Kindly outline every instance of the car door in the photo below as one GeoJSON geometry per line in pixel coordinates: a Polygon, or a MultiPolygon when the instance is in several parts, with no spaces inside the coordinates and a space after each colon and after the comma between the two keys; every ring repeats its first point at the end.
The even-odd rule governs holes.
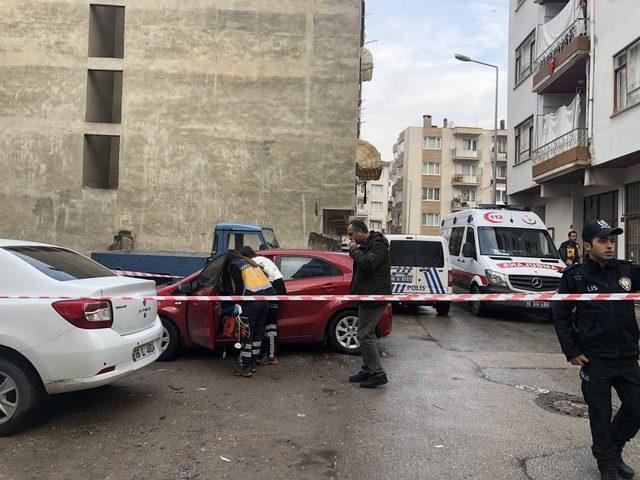
{"type": "Polygon", "coordinates": [[[455,287],[460,290],[466,290],[469,282],[468,276],[469,277],[466,266],[466,260],[461,257],[462,251],[462,242],[464,235],[465,227],[453,227],[449,243],[449,251],[451,262],[453,281],[455,287]]]}
{"type": "MultiPolygon", "coordinates": [[[[187,302],[186,322],[189,336],[194,344],[208,348],[213,348],[215,343],[221,313],[220,302],[191,300],[187,302]]],[[[214,295],[218,293],[217,283],[221,267],[224,261],[224,257],[218,257],[206,266],[199,278],[193,281],[196,286],[191,296],[207,296],[214,295]]]]}
{"type": "MultiPolygon", "coordinates": [[[[329,261],[310,255],[280,255],[277,260],[284,279],[288,295],[324,295],[344,293],[346,281],[341,270],[329,261]]],[[[278,334],[281,339],[312,339],[315,335],[319,323],[324,321],[326,303],[319,301],[297,301],[285,302],[281,303],[278,320],[278,334]]]]}
{"type": "Polygon", "coordinates": [[[477,247],[475,239],[475,231],[472,226],[468,226],[466,230],[465,241],[464,239],[463,245],[467,243],[471,244],[473,247],[473,257],[463,257],[461,248],[460,257],[461,261],[464,263],[466,271],[468,274],[464,279],[464,289],[470,291],[471,287],[471,281],[475,275],[479,271],[479,265],[477,259],[477,247]]]}

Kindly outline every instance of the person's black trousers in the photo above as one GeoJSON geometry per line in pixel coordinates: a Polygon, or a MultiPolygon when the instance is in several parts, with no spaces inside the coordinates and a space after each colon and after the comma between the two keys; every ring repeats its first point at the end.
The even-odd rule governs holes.
{"type": "Polygon", "coordinates": [[[636,358],[614,359],[591,358],[588,364],[581,369],[582,389],[583,395],[589,408],[589,417],[593,441],[592,452],[598,463],[598,467],[601,472],[616,470],[622,450],[627,442],[635,436],[640,428],[640,367],[636,358]],[[623,405],[612,420],[612,386],[617,391],[623,405]]]}
{"type": "Polygon", "coordinates": [[[269,302],[250,301],[241,303],[242,313],[240,316],[241,320],[248,325],[247,335],[243,335],[241,340],[242,346],[240,354],[239,361],[241,368],[247,368],[253,366],[259,356],[268,312],[269,302]]]}

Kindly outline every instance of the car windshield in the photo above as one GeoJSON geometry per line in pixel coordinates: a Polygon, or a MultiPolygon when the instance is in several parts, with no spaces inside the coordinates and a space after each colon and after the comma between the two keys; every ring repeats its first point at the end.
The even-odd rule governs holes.
{"type": "Polygon", "coordinates": [[[116,276],[112,271],[95,262],[90,259],[72,251],[57,247],[43,246],[20,246],[16,247],[6,247],[5,250],[13,254],[46,275],[58,281],[69,281],[81,279],[96,278],[116,276]]]}
{"type": "Polygon", "coordinates": [[[272,229],[268,228],[264,228],[263,230],[263,234],[266,241],[271,249],[279,249],[280,247],[279,243],[272,229]]]}
{"type": "Polygon", "coordinates": [[[525,257],[547,258],[558,259],[559,257],[558,252],[547,230],[503,227],[479,227],[478,230],[480,248],[482,255],[525,257]]]}
{"type": "Polygon", "coordinates": [[[444,255],[442,243],[438,242],[430,241],[392,240],[390,246],[390,260],[392,266],[415,267],[425,267],[440,268],[444,266],[444,255]]]}

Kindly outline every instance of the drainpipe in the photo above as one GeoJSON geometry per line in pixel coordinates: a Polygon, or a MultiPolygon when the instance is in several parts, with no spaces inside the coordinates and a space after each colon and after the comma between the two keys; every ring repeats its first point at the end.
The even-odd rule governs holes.
{"type": "MultiPolygon", "coordinates": [[[[588,136],[589,140],[593,140],[594,114],[594,80],[596,51],[595,22],[595,0],[588,0],[589,31],[590,43],[589,72],[589,77],[587,82],[588,94],[588,107],[587,105],[588,115],[587,122],[588,136]]],[[[593,159],[593,145],[590,141],[590,154],[593,159]]]]}

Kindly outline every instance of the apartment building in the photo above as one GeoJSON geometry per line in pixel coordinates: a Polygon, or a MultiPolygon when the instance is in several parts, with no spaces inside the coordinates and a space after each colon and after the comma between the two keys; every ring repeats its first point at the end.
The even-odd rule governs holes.
{"type": "Polygon", "coordinates": [[[510,203],[530,205],[551,230],[557,244],[564,240],[569,229],[580,230],[586,220],[601,218],[626,230],[617,247],[618,257],[640,261],[640,91],[640,26],[637,0],[510,0],[508,114],[510,125],[508,143],[508,192],[510,203]]]}
{"type": "MultiPolygon", "coordinates": [[[[390,211],[389,230],[394,233],[429,234],[439,234],[441,220],[450,213],[482,204],[491,203],[492,177],[493,131],[480,128],[456,126],[444,119],[442,128],[432,124],[432,116],[424,115],[422,127],[407,127],[399,136],[393,148],[394,158],[390,172],[392,201],[390,211]]],[[[506,199],[507,159],[506,150],[507,132],[503,121],[498,132],[497,195],[497,202],[504,203],[506,199]]]]}
{"type": "Polygon", "coordinates": [[[390,167],[387,162],[383,166],[382,172],[378,180],[365,182],[359,184],[357,190],[357,208],[356,217],[363,220],[368,226],[370,230],[382,231],[386,231],[388,218],[389,206],[389,194],[390,190],[389,179],[389,173],[390,167]]]}

